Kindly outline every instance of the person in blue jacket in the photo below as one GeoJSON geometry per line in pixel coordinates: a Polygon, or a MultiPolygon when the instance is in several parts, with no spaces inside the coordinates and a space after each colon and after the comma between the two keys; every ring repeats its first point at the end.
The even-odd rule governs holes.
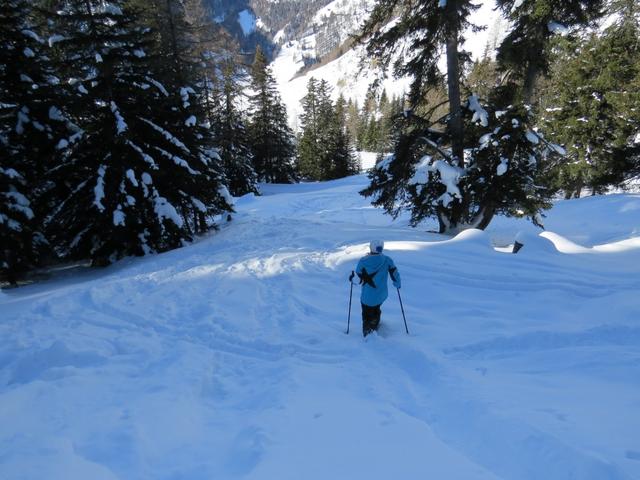
{"type": "Polygon", "coordinates": [[[359,260],[355,272],[351,273],[349,279],[352,283],[355,273],[359,278],[359,282],[362,287],[361,292],[361,297],[363,328],[363,334],[365,336],[379,328],[381,314],[381,305],[388,298],[387,275],[391,278],[394,287],[401,288],[401,282],[399,273],[392,259],[388,256],[383,254],[384,242],[379,240],[370,241],[370,253],[359,260]]]}

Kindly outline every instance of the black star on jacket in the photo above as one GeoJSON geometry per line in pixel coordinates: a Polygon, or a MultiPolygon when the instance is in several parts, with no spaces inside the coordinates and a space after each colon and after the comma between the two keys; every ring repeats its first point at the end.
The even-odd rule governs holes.
{"type": "Polygon", "coordinates": [[[365,284],[370,286],[373,288],[377,288],[375,283],[373,279],[374,279],[375,275],[380,271],[378,270],[376,271],[371,274],[368,273],[365,268],[363,268],[361,273],[357,273],[360,279],[360,284],[365,284]]]}

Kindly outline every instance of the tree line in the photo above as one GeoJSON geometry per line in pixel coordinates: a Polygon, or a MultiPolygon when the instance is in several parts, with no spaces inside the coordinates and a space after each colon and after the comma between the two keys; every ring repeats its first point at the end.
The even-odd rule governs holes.
{"type": "Polygon", "coordinates": [[[231,196],[257,191],[257,182],[295,182],[295,140],[287,125],[286,114],[264,55],[258,51],[251,66],[244,65],[224,31],[213,22],[199,0],[41,0],[6,0],[0,7],[0,274],[12,281],[31,268],[57,261],[90,260],[92,265],[106,265],[126,256],[158,252],[182,246],[197,234],[212,228],[233,209],[231,196]],[[246,96],[247,108],[238,108],[246,96]]]}

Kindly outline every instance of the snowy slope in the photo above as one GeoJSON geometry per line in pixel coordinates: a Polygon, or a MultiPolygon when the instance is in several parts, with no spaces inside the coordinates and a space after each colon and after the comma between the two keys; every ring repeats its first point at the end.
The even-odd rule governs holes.
{"type": "Polygon", "coordinates": [[[550,240],[539,236],[522,221],[498,219],[488,233],[472,231],[450,239],[407,227],[405,218],[393,222],[356,193],[367,184],[364,176],[326,183],[264,187],[265,196],[239,198],[235,219],[218,233],[182,249],[148,258],[124,261],[105,270],[67,277],[0,293],[0,479],[269,479],[314,479],[611,480],[640,478],[640,300],[640,195],[623,194],[558,203],[547,219],[550,240]],[[402,297],[411,334],[406,336],[396,291],[383,307],[382,333],[361,339],[356,286],[350,336],[345,334],[349,294],[348,275],[372,238],[383,238],[403,277],[402,297]],[[509,243],[519,231],[527,246],[517,255],[500,253],[490,246],[490,237],[509,243]],[[585,252],[560,253],[554,244],[564,248],[570,241],[582,244],[585,252]]]}

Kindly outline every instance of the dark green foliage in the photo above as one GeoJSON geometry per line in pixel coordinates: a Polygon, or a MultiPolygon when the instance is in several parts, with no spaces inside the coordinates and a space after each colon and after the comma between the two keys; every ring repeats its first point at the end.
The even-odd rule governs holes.
{"type": "Polygon", "coordinates": [[[331,178],[342,178],[359,172],[359,163],[355,153],[352,139],[346,125],[347,115],[347,105],[343,96],[340,96],[336,102],[334,112],[334,117],[332,137],[334,154],[333,157],[331,178]]]}
{"type": "MultiPolygon", "coordinates": [[[[593,35],[583,40],[566,40],[559,42],[552,79],[549,83],[548,93],[544,98],[546,109],[543,120],[546,128],[553,133],[552,140],[566,145],[568,153],[566,160],[557,171],[556,185],[565,192],[566,197],[578,197],[585,187],[593,193],[599,193],[611,186],[616,186],[637,172],[637,149],[636,136],[640,130],[640,30],[638,17],[632,13],[624,15],[624,10],[620,21],[611,26],[601,35],[593,35]]],[[[636,3],[635,11],[640,10],[636,3]]]]}
{"type": "MultiPolygon", "coordinates": [[[[463,110],[466,133],[465,148],[467,154],[463,168],[452,160],[448,151],[442,145],[444,139],[439,131],[428,128],[420,118],[410,117],[405,120],[404,133],[397,145],[394,156],[385,159],[370,173],[371,185],[362,192],[365,196],[372,196],[374,205],[383,207],[389,214],[396,215],[405,207],[411,211],[411,223],[415,226],[430,216],[438,218],[441,232],[456,232],[466,228],[485,228],[496,213],[507,216],[526,216],[538,224],[541,211],[548,207],[552,190],[538,186],[537,180],[543,175],[562,150],[549,144],[538,134],[531,131],[531,114],[524,108],[508,107],[497,109],[485,105],[480,108],[476,97],[472,97],[463,110]]],[[[495,104],[504,104],[503,99],[494,99],[495,104]]]]}
{"type": "Polygon", "coordinates": [[[351,137],[347,127],[347,105],[343,97],[340,97],[335,105],[330,100],[330,88],[327,82],[323,80],[319,82],[312,77],[309,81],[307,93],[302,101],[303,112],[301,119],[302,131],[299,138],[299,169],[302,176],[312,180],[326,180],[339,178],[357,173],[359,169],[351,137]]]}
{"type": "Polygon", "coordinates": [[[222,89],[216,96],[218,107],[215,111],[214,128],[216,135],[216,143],[231,194],[235,196],[241,196],[247,193],[259,193],[256,186],[257,176],[252,164],[252,153],[245,121],[237,105],[243,95],[239,80],[241,73],[234,62],[228,59],[223,63],[222,76],[222,89]]]}
{"type": "Polygon", "coordinates": [[[384,89],[378,101],[373,94],[369,95],[363,107],[361,114],[358,114],[354,137],[359,150],[375,152],[388,152],[392,150],[399,132],[396,127],[397,120],[402,115],[403,109],[403,99],[395,96],[389,100],[384,89]]]}
{"type": "Polygon", "coordinates": [[[605,0],[527,0],[523,2],[516,0],[497,0],[497,5],[513,23],[513,27],[498,49],[498,61],[502,70],[512,72],[514,79],[520,80],[523,86],[522,97],[527,104],[532,101],[537,78],[541,74],[547,73],[549,66],[549,41],[559,27],[569,29],[576,27],[583,27],[590,24],[602,15],[605,0]]]}
{"type": "Polygon", "coordinates": [[[537,77],[547,69],[547,46],[552,33],[560,27],[554,21],[566,27],[584,26],[600,14],[603,1],[555,0],[499,0],[499,7],[513,22],[513,29],[499,49],[498,66],[486,58],[472,69],[472,76],[465,82],[462,78],[465,57],[459,51],[461,36],[473,7],[469,2],[450,0],[443,4],[433,1],[379,0],[360,38],[368,39],[367,50],[370,56],[380,61],[384,68],[401,48],[411,53],[407,56],[400,55],[394,67],[395,75],[410,75],[414,78],[409,98],[411,111],[398,137],[394,154],[379,165],[371,174],[372,183],[362,194],[374,197],[374,202],[395,215],[403,208],[408,208],[416,225],[426,217],[438,217],[441,232],[455,232],[468,227],[485,228],[495,214],[527,216],[537,224],[540,211],[548,206],[552,189],[536,187],[549,178],[549,166],[556,163],[563,150],[544,141],[541,133],[533,134],[534,119],[521,100],[530,101],[537,77]],[[446,84],[437,64],[441,50],[446,51],[447,63],[446,79],[448,114],[436,120],[431,119],[441,106],[428,101],[446,84]],[[482,108],[471,96],[465,107],[460,98],[466,83],[468,89],[481,92],[490,102],[482,108]],[[384,25],[396,16],[400,19],[389,28],[384,25]],[[496,69],[510,74],[497,78],[496,69]],[[470,110],[475,111],[476,118],[470,117],[470,110]],[[479,112],[483,121],[478,125],[479,112]]]}
{"type": "MultiPolygon", "coordinates": [[[[67,258],[91,258],[94,264],[103,265],[127,255],[138,255],[175,248],[192,238],[193,234],[206,228],[205,219],[231,208],[220,191],[225,191],[215,153],[206,129],[200,125],[191,104],[197,98],[194,89],[181,81],[187,79],[176,55],[169,55],[167,69],[176,76],[173,83],[162,83],[155,78],[159,67],[158,58],[152,55],[154,43],[148,29],[140,25],[136,11],[128,10],[125,2],[115,1],[97,6],[83,0],[70,0],[54,17],[56,27],[64,39],[57,44],[62,57],[73,70],[68,73],[72,90],[65,110],[81,130],[73,136],[60,142],[59,148],[64,150],[63,161],[54,170],[53,177],[58,205],[48,219],[48,230],[59,251],[67,258]]],[[[172,80],[165,72],[164,79],[172,80]]]]}
{"type": "Polygon", "coordinates": [[[41,28],[37,22],[38,14],[27,0],[7,0],[0,5],[0,274],[14,281],[28,269],[38,265],[46,243],[40,230],[42,213],[38,207],[44,173],[49,166],[46,161],[55,154],[56,138],[66,131],[66,124],[59,115],[59,109],[54,109],[59,81],[54,75],[50,59],[47,55],[45,40],[37,33],[41,28]]]}
{"type": "Polygon", "coordinates": [[[413,106],[420,104],[426,91],[443,81],[444,75],[438,67],[441,50],[451,36],[457,36],[469,26],[468,18],[470,13],[477,8],[471,1],[466,0],[448,1],[446,10],[439,7],[439,0],[378,0],[369,19],[365,24],[359,37],[360,41],[367,41],[366,49],[369,56],[378,60],[383,68],[392,67],[394,74],[398,77],[410,75],[414,77],[408,102],[413,106]],[[400,55],[395,63],[391,64],[393,57],[402,50],[412,53],[406,56],[400,55]],[[399,14],[398,20],[390,29],[385,26],[399,14]]]}
{"type": "Polygon", "coordinates": [[[267,60],[261,49],[258,49],[251,70],[251,89],[254,93],[250,98],[251,119],[249,127],[250,140],[252,151],[254,168],[260,181],[275,183],[291,183],[296,181],[295,158],[296,154],[293,134],[287,123],[287,117],[286,110],[277,91],[275,80],[268,65],[267,60]]]}

